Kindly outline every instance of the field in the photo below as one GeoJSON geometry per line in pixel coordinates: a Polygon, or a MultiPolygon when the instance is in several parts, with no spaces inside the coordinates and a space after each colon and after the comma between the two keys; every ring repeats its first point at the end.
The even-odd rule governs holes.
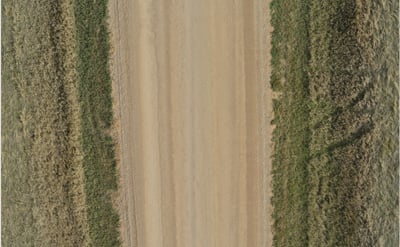
{"type": "Polygon", "coordinates": [[[274,0],[271,5],[273,31],[272,40],[272,69],[271,84],[275,91],[281,92],[281,97],[273,102],[276,128],[273,135],[275,150],[273,165],[274,246],[395,246],[399,245],[398,210],[398,165],[399,161],[398,144],[398,65],[398,1],[278,1],[274,0]]]}
{"type": "Polygon", "coordinates": [[[114,246],[119,244],[118,216],[112,205],[111,194],[117,187],[114,152],[114,144],[110,134],[112,122],[111,87],[108,64],[109,43],[106,23],[107,17],[107,1],[94,2],[86,1],[24,1],[2,1],[2,246],[114,246]]]}

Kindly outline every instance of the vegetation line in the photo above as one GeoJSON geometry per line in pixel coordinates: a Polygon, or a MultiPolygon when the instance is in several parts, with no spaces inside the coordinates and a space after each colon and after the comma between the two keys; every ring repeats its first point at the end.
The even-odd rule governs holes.
{"type": "Polygon", "coordinates": [[[119,217],[112,203],[112,193],[117,190],[116,164],[114,144],[110,132],[113,117],[112,112],[111,83],[109,61],[110,45],[107,19],[108,15],[108,1],[81,0],[83,1],[75,1],[75,11],[77,31],[78,57],[79,93],[79,99],[81,104],[82,142],[84,156],[83,163],[86,178],[85,183],[87,198],[89,233],[93,246],[119,246],[119,217]]]}
{"type": "Polygon", "coordinates": [[[399,161],[398,144],[398,65],[398,1],[360,1],[274,0],[271,4],[272,23],[274,30],[272,37],[272,66],[271,85],[273,90],[281,92],[281,97],[275,100],[273,105],[276,125],[273,135],[275,150],[273,165],[274,246],[399,246],[398,211],[398,165],[399,161]]]}
{"type": "Polygon", "coordinates": [[[112,204],[112,195],[117,187],[117,183],[113,140],[109,134],[112,121],[111,84],[109,68],[109,34],[107,28],[107,1],[88,0],[84,1],[66,0],[49,1],[39,0],[21,0],[17,1],[5,0],[2,4],[2,99],[2,199],[2,246],[119,246],[119,222],[118,215],[112,204]]]}

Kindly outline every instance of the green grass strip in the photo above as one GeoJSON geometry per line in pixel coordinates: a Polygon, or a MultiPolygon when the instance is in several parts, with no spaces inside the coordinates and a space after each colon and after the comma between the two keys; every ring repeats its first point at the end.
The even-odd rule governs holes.
{"type": "Polygon", "coordinates": [[[82,140],[84,152],[84,164],[88,210],[88,219],[91,242],[93,246],[120,246],[119,229],[119,217],[117,212],[113,207],[111,195],[118,187],[117,181],[116,164],[113,141],[108,133],[111,126],[113,116],[112,112],[111,83],[109,63],[110,51],[110,46],[108,26],[107,0],[96,1],[92,0],[82,0],[76,1],[75,11],[78,43],[79,47],[78,55],[79,59],[78,70],[80,80],[79,85],[80,100],[82,109],[82,140]]]}

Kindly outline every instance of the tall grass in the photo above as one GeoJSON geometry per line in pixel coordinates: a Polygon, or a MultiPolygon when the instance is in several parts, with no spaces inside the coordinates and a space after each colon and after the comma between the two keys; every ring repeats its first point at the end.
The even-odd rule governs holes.
{"type": "Polygon", "coordinates": [[[81,1],[63,0],[53,1],[27,0],[11,1],[2,1],[2,151],[2,245],[7,246],[119,246],[118,215],[112,205],[111,194],[117,189],[116,166],[113,141],[109,134],[112,121],[111,86],[108,63],[109,55],[109,40],[107,28],[107,1],[81,1]]]}
{"type": "Polygon", "coordinates": [[[273,162],[274,188],[274,246],[395,246],[399,245],[398,224],[398,164],[399,160],[398,145],[398,28],[398,1],[365,1],[359,4],[355,1],[311,1],[273,1],[271,5],[274,30],[273,37],[272,62],[273,68],[271,82],[273,89],[282,92],[282,97],[274,103],[276,129],[273,136],[276,149],[273,162]],[[300,202],[303,207],[296,207],[300,202]]]}
{"type": "Polygon", "coordinates": [[[75,21],[70,1],[2,1],[2,166],[2,246],[85,246],[89,244],[86,205],[82,164],[80,117],[80,109],[77,93],[75,21]]]}

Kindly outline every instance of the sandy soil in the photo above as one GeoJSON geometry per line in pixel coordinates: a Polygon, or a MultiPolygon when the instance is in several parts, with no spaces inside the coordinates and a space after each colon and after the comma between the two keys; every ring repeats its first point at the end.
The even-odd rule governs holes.
{"type": "Polygon", "coordinates": [[[272,246],[270,195],[271,197],[271,142],[271,93],[269,89],[269,31],[268,0],[209,0],[197,1],[170,0],[164,1],[112,0],[110,4],[111,23],[114,52],[113,69],[115,106],[119,129],[120,173],[121,184],[119,193],[118,204],[121,216],[121,233],[124,246],[144,246],[199,247],[272,246]]]}

